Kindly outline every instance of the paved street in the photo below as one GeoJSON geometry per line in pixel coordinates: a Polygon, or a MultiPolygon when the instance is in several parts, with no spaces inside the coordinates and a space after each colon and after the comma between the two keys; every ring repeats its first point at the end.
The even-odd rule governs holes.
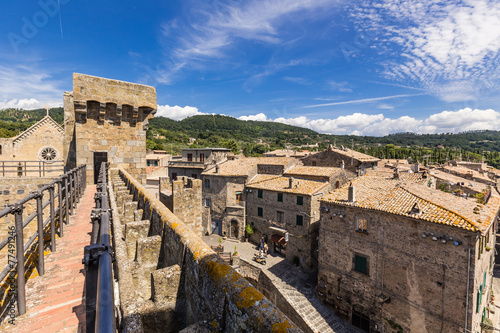
{"type": "MultiPolygon", "coordinates": [[[[253,244],[245,242],[242,243],[231,239],[227,239],[222,242],[225,252],[234,252],[234,247],[236,246],[241,259],[260,268],[265,272],[288,301],[309,325],[313,332],[319,332],[323,333],[330,332],[336,333],[359,332],[358,330],[338,317],[333,310],[328,307],[316,298],[314,288],[316,284],[316,274],[304,270],[296,266],[282,256],[275,254],[269,254],[267,258],[267,264],[265,265],[253,261],[254,254],[258,252],[257,246],[253,244]]],[[[202,238],[209,246],[219,246],[219,235],[202,236],[202,238]]]]}

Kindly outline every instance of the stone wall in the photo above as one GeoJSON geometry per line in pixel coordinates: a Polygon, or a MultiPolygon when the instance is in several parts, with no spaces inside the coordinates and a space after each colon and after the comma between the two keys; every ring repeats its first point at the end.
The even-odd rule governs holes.
{"type": "Polygon", "coordinates": [[[326,150],[308,156],[302,159],[302,163],[306,166],[319,166],[336,167],[340,167],[343,161],[346,170],[357,173],[359,169],[369,169],[377,167],[377,162],[363,162],[345,155],[336,152],[331,150],[326,150]]]}
{"type": "MultiPolygon", "coordinates": [[[[272,237],[274,234],[283,236],[288,233],[289,240],[286,246],[286,258],[289,260],[299,260],[302,267],[309,269],[316,266],[317,235],[318,227],[315,225],[320,218],[319,207],[319,201],[323,195],[311,195],[283,193],[283,202],[277,202],[277,191],[263,190],[263,198],[258,198],[258,189],[252,189],[252,192],[247,193],[246,201],[247,219],[247,223],[253,226],[256,230],[254,238],[266,237],[270,251],[274,251],[272,237]],[[277,211],[283,212],[283,225],[277,225],[277,211]],[[297,215],[303,216],[303,226],[297,225],[297,215]],[[303,196],[303,205],[297,205],[297,196],[303,196]],[[258,216],[258,208],[262,208],[262,216],[258,216]]],[[[331,190],[331,183],[319,192],[326,194],[331,190]]]]}
{"type": "Polygon", "coordinates": [[[65,158],[68,166],[87,164],[87,183],[94,183],[94,161],[95,153],[107,153],[107,160],[113,168],[119,165],[127,170],[137,179],[141,182],[145,182],[146,154],[146,131],[148,122],[153,116],[156,111],[156,93],[154,87],[120,81],[101,78],[75,73],[73,77],[73,93],[65,93],[64,99],[65,105],[65,121],[67,129],[64,145],[65,158]],[[73,157],[73,148],[76,153],[73,157]]]}
{"type": "Polygon", "coordinates": [[[201,180],[186,177],[182,177],[179,179],[172,182],[172,190],[170,195],[160,192],[160,200],[169,210],[194,231],[197,235],[202,236],[202,184],[201,180]]]}
{"type": "Polygon", "coordinates": [[[275,285],[270,277],[266,272],[243,260],[241,258],[239,266],[236,270],[244,277],[267,298],[298,326],[305,332],[314,333],[309,326],[297,312],[295,308],[291,305],[285,297],[275,285]]]}
{"type": "Polygon", "coordinates": [[[14,138],[0,138],[1,153],[0,154],[0,161],[43,161],[42,150],[49,148],[55,153],[54,161],[63,161],[63,134],[64,130],[50,117],[45,117],[22,133],[14,138]]]}
{"type": "MultiPolygon", "coordinates": [[[[380,212],[323,203],[320,225],[319,240],[319,251],[318,296],[333,306],[338,313],[350,321],[355,311],[369,319],[371,330],[383,332],[393,332],[397,327],[406,332],[452,332],[463,330],[465,323],[466,301],[468,297],[469,330],[476,331],[475,326],[480,320],[476,311],[476,291],[491,260],[491,250],[488,257],[477,262],[476,235],[458,228],[426,222],[380,212]],[[367,275],[354,269],[355,255],[367,258],[367,275]],[[367,220],[367,232],[356,231],[356,222],[358,218],[367,220]],[[471,264],[470,287],[467,291],[468,267],[469,259],[471,264]],[[444,238],[433,241],[433,235],[444,238]],[[457,246],[453,245],[453,240],[459,242],[457,246]],[[469,240],[473,244],[469,248],[469,240]]],[[[483,304],[484,309],[487,295],[483,304]]]]}
{"type": "Polygon", "coordinates": [[[244,201],[246,196],[245,189],[246,176],[237,177],[221,176],[214,174],[203,174],[203,205],[206,206],[208,198],[210,206],[205,208],[203,224],[207,227],[204,232],[212,233],[211,226],[212,219],[221,220],[222,222],[221,236],[225,236],[238,239],[244,241],[245,215],[245,205],[244,201]],[[237,221],[237,229],[234,233],[235,226],[231,231],[231,221],[237,221]],[[241,192],[241,201],[236,200],[236,192],[241,192]]]}
{"type": "Polygon", "coordinates": [[[123,315],[122,332],[172,332],[187,327],[208,327],[215,332],[300,332],[299,328],[292,322],[255,288],[221,259],[187,226],[174,215],[157,199],[148,193],[142,185],[123,169],[110,170],[118,200],[114,200],[115,193],[111,193],[111,206],[113,210],[113,233],[116,246],[116,255],[119,278],[121,310],[123,315]],[[131,205],[136,205],[135,218],[142,221],[126,222],[122,226],[120,206],[127,208],[131,205]],[[177,290],[169,290],[166,283],[173,280],[177,290]],[[125,244],[126,237],[135,239],[135,246],[125,244]],[[146,268],[139,263],[145,259],[149,262],[146,268]],[[146,281],[151,281],[149,292],[146,281]],[[129,247],[134,253],[127,253],[129,247]],[[128,227],[130,232],[123,234],[128,227]],[[125,186],[120,185],[122,179],[125,186]],[[145,253],[153,253],[149,257],[145,253]]]}

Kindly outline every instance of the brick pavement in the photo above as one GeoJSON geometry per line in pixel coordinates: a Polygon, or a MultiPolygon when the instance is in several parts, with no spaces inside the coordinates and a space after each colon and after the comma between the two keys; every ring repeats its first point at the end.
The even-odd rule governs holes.
{"type": "Polygon", "coordinates": [[[45,276],[38,276],[29,280],[26,285],[26,292],[27,310],[26,314],[15,319],[15,325],[6,325],[0,326],[0,332],[19,333],[29,332],[33,333],[44,332],[72,332],[81,333],[85,332],[84,268],[82,261],[84,247],[90,243],[90,234],[91,230],[90,217],[91,210],[94,206],[94,194],[96,190],[95,185],[89,185],[79,202],[73,216],[71,216],[69,225],[65,225],[64,232],[64,237],[56,239],[56,251],[45,256],[45,276]]]}

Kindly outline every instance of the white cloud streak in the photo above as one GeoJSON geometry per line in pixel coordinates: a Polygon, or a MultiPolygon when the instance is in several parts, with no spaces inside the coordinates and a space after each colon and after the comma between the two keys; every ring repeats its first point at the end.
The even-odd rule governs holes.
{"type": "Polygon", "coordinates": [[[338,1],[324,0],[256,0],[244,1],[236,0],[222,1],[218,0],[213,2],[192,1],[191,6],[194,21],[181,24],[177,19],[163,25],[163,36],[171,40],[167,45],[174,45],[173,49],[168,51],[171,56],[167,61],[166,68],[156,73],[159,83],[171,84],[177,73],[186,68],[200,68],[202,59],[220,59],[225,58],[229,50],[234,49],[235,45],[241,40],[256,42],[271,45],[275,45],[287,42],[280,33],[285,22],[297,22],[304,19],[314,17],[320,10],[335,6],[338,1]]]}
{"type": "Polygon", "coordinates": [[[53,107],[62,105],[63,94],[63,90],[59,88],[60,82],[54,79],[46,71],[35,68],[23,66],[15,66],[9,67],[0,65],[0,108],[21,108],[30,109],[43,107],[46,105],[53,107]]]}
{"type": "Polygon", "coordinates": [[[344,105],[349,104],[370,103],[385,100],[399,98],[411,97],[425,95],[423,94],[403,94],[401,95],[397,95],[381,97],[362,99],[346,101],[329,103],[304,106],[303,108],[309,108],[322,107],[329,106],[344,105]]]}
{"type": "Polygon", "coordinates": [[[390,0],[377,0],[354,7],[352,15],[361,29],[371,31],[383,31],[377,37],[377,47],[385,58],[383,75],[387,78],[405,82],[409,81],[418,83],[429,92],[447,102],[454,102],[476,100],[482,95],[494,93],[498,88],[498,80],[500,76],[500,66],[498,60],[500,53],[500,2],[493,0],[452,0],[445,2],[433,0],[414,0],[410,1],[390,0]]]}

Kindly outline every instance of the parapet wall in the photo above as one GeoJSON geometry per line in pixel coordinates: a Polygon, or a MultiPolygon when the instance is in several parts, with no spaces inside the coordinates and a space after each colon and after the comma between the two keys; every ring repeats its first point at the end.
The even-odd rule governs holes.
{"type": "MultiPolygon", "coordinates": [[[[180,277],[174,306],[169,309],[174,312],[176,320],[180,322],[180,328],[194,329],[201,326],[208,327],[206,331],[223,332],[298,332],[302,331],[276,307],[246,280],[220,258],[192,230],[181,221],[127,172],[121,168],[110,170],[111,179],[121,178],[132,200],[137,203],[138,212],[142,213],[140,219],[149,221],[147,235],[147,239],[161,238],[161,246],[152,283],[157,284],[158,271],[180,267],[180,277]]],[[[119,209],[112,198],[114,236],[116,241],[116,249],[123,321],[123,332],[151,332],[156,330],[147,330],[147,317],[152,314],[141,310],[141,299],[131,299],[132,287],[129,283],[133,278],[127,268],[131,260],[126,258],[121,231],[116,229],[122,225],[115,219],[119,209]]],[[[137,241],[136,263],[143,256],[140,252],[139,241],[137,241]]],[[[162,299],[157,290],[153,290],[151,299],[162,299]]],[[[162,331],[169,331],[168,327],[162,327],[162,331]]],[[[156,313],[156,318],[160,318],[161,314],[156,313]]]]}

